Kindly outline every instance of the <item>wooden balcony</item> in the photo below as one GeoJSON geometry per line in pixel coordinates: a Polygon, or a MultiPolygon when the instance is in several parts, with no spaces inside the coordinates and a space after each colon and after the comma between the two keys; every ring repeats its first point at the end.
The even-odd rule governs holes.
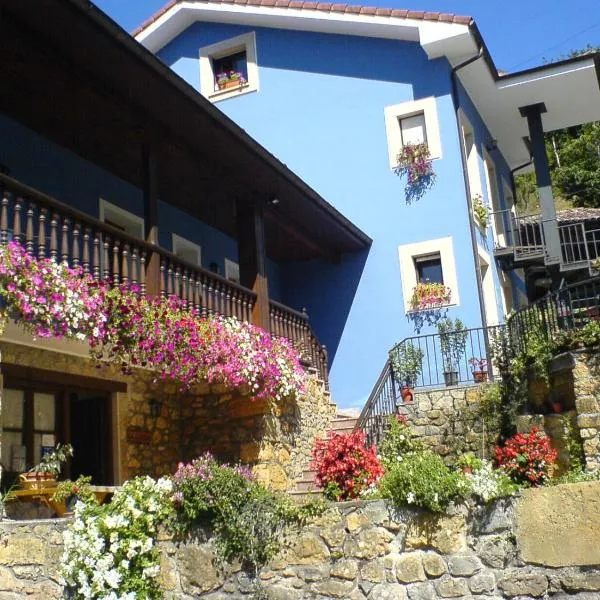
{"type": "MultiPolygon", "coordinates": [[[[103,279],[116,286],[129,283],[138,285],[143,293],[157,293],[164,297],[177,295],[189,309],[195,309],[202,316],[220,315],[250,322],[257,298],[253,291],[203,268],[185,261],[166,250],[130,235],[0,173],[1,200],[0,205],[0,242],[5,243],[12,239],[20,241],[31,255],[67,262],[74,267],[79,267],[98,280],[103,279]]],[[[315,370],[323,381],[327,383],[327,356],[325,348],[320,344],[309,323],[308,315],[271,300],[269,304],[269,326],[272,334],[289,340],[300,353],[304,366],[315,370]]]]}

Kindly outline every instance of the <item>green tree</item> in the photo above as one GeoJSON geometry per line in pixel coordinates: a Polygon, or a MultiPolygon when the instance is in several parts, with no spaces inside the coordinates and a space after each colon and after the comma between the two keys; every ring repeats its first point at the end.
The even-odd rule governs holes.
{"type": "MultiPolygon", "coordinates": [[[[589,207],[600,207],[600,121],[556,131],[546,134],[546,147],[551,173],[554,192],[558,209],[570,206],[589,207]]],[[[517,192],[517,206],[520,212],[525,214],[537,211],[539,204],[535,182],[535,176],[531,173],[515,177],[517,192]]],[[[571,52],[567,55],[559,58],[571,58],[600,50],[589,45],[585,49],[571,52]]]]}

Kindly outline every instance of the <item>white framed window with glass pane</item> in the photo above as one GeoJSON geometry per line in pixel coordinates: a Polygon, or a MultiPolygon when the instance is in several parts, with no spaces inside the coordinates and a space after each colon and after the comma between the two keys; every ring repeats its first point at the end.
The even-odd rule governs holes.
{"type": "Polygon", "coordinates": [[[204,47],[200,48],[200,93],[213,102],[219,101],[252,92],[257,92],[259,88],[256,45],[256,39],[254,31],[204,47]]]}
{"type": "Polygon", "coordinates": [[[417,283],[440,283],[450,288],[451,296],[449,305],[458,305],[460,302],[456,267],[455,263],[452,238],[448,237],[402,245],[398,247],[405,313],[413,311],[410,303],[417,283]]]}
{"type": "Polygon", "coordinates": [[[389,163],[390,169],[394,169],[397,165],[397,156],[405,145],[427,144],[432,159],[442,159],[442,151],[435,96],[424,99],[406,102],[386,107],[384,111],[389,163]]]}
{"type": "Polygon", "coordinates": [[[16,473],[22,472],[39,463],[43,454],[52,450],[56,443],[56,411],[57,401],[55,393],[34,391],[30,389],[15,388],[8,387],[3,390],[2,409],[2,460],[4,468],[8,471],[16,473]]]}

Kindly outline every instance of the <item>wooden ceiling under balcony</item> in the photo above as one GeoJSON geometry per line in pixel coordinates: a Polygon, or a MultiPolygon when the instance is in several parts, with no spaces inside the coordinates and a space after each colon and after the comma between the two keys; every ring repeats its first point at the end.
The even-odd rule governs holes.
{"type": "Polygon", "coordinates": [[[138,187],[143,187],[142,146],[151,145],[155,150],[160,199],[236,238],[235,200],[265,203],[267,254],[276,261],[304,260],[318,258],[335,261],[345,253],[359,251],[369,246],[370,239],[330,205],[316,192],[93,5],[84,0],[0,0],[0,110],[31,129],[138,187]],[[269,204],[271,198],[278,198],[279,204],[269,204]]]}

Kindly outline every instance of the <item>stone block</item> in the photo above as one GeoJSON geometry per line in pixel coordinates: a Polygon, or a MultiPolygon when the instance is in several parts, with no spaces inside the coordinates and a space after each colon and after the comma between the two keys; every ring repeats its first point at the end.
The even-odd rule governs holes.
{"type": "Polygon", "coordinates": [[[474,575],[469,581],[469,588],[473,594],[488,594],[493,592],[495,588],[495,578],[493,572],[486,572],[474,575]]]}
{"type": "Polygon", "coordinates": [[[332,567],[330,573],[331,576],[343,579],[350,580],[354,580],[358,573],[359,564],[357,560],[349,559],[343,559],[336,562],[332,567]]]}
{"type": "Polygon", "coordinates": [[[420,552],[401,554],[394,562],[394,568],[396,576],[399,582],[404,583],[412,583],[426,580],[426,577],[422,562],[420,552]]]}
{"type": "Polygon", "coordinates": [[[478,549],[478,554],[484,564],[492,568],[502,569],[506,567],[514,555],[516,550],[514,545],[508,538],[501,536],[495,535],[486,537],[480,541],[478,549]]]}
{"type": "Polygon", "coordinates": [[[524,562],[554,567],[596,565],[600,564],[600,535],[597,527],[590,527],[590,523],[600,523],[600,482],[586,482],[582,483],[525,490],[517,506],[517,539],[524,562]]]}
{"type": "Polygon", "coordinates": [[[504,596],[511,598],[525,596],[536,598],[543,597],[548,588],[548,581],[545,575],[538,573],[525,573],[520,570],[514,569],[505,572],[496,585],[502,590],[504,596]]]}
{"type": "Polygon", "coordinates": [[[417,583],[407,586],[407,592],[409,600],[438,600],[438,596],[436,590],[431,582],[426,582],[424,583],[417,583]]]}
{"type": "Polygon", "coordinates": [[[353,512],[348,514],[346,518],[346,528],[349,532],[353,532],[362,527],[370,524],[368,516],[360,512],[353,512]]]}
{"type": "Polygon", "coordinates": [[[374,586],[368,597],[369,600],[406,600],[406,591],[403,585],[391,583],[383,583],[374,586]]]}
{"type": "Polygon", "coordinates": [[[288,560],[290,564],[317,564],[327,560],[330,554],[329,550],[323,541],[312,532],[305,532],[299,536],[289,552],[288,560]]]}
{"type": "Polygon", "coordinates": [[[435,581],[434,586],[441,598],[456,598],[465,596],[470,593],[466,579],[454,579],[449,576],[446,576],[441,579],[435,581]]]}
{"type": "Polygon", "coordinates": [[[460,515],[453,516],[435,515],[428,513],[421,513],[407,526],[406,541],[406,548],[411,549],[431,548],[443,554],[449,554],[466,549],[466,526],[464,516],[460,515]]]}
{"type": "Polygon", "coordinates": [[[441,556],[433,552],[424,552],[422,555],[422,562],[424,570],[427,576],[435,578],[440,576],[447,572],[446,564],[441,556]]]}
{"type": "Polygon", "coordinates": [[[184,593],[193,595],[214,590],[222,584],[222,576],[214,566],[214,555],[207,547],[190,544],[183,544],[178,550],[177,555],[177,559],[180,571],[181,586],[184,593]]]}
{"type": "Polygon", "coordinates": [[[330,579],[312,584],[311,589],[322,595],[332,598],[347,598],[355,586],[355,583],[351,581],[344,581],[336,579],[330,579]]]}
{"type": "Polygon", "coordinates": [[[473,575],[481,569],[481,563],[477,557],[473,556],[452,556],[448,558],[448,566],[450,574],[454,576],[469,577],[473,575]]]}
{"type": "Polygon", "coordinates": [[[383,555],[389,552],[391,542],[394,536],[390,532],[380,526],[367,529],[362,529],[355,535],[346,539],[343,545],[343,549],[345,556],[353,558],[358,558],[370,560],[383,555]]]}
{"type": "Polygon", "coordinates": [[[577,417],[577,424],[580,429],[589,428],[600,429],[600,413],[596,412],[597,413],[589,413],[579,414],[577,417]]]}
{"type": "Polygon", "coordinates": [[[566,591],[572,593],[576,592],[595,591],[600,591],[600,572],[568,572],[560,577],[563,586],[566,591]]]}
{"type": "Polygon", "coordinates": [[[369,561],[364,564],[361,569],[361,576],[364,581],[368,581],[374,583],[382,583],[386,581],[386,572],[383,560],[381,559],[369,561]]]}

